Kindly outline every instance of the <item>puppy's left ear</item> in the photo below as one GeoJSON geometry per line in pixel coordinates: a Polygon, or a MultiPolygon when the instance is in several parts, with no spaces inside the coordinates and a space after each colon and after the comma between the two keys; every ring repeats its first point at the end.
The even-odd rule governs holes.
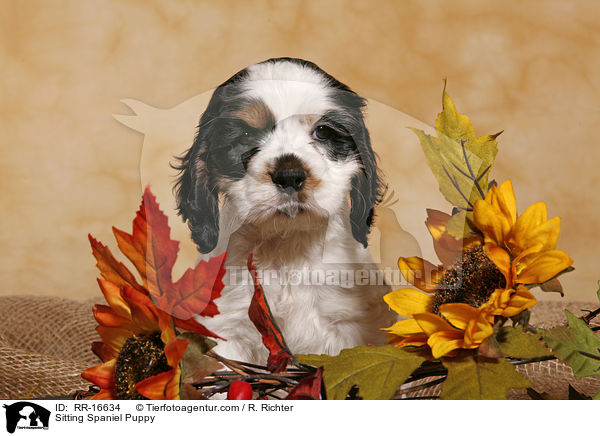
{"type": "Polygon", "coordinates": [[[358,131],[353,132],[353,137],[358,153],[357,159],[362,167],[362,171],[358,174],[354,176],[351,182],[352,186],[350,194],[351,204],[350,218],[353,237],[366,248],[368,244],[368,236],[373,222],[374,208],[380,197],[381,191],[381,182],[378,174],[375,156],[371,146],[370,137],[361,115],[358,131]]]}

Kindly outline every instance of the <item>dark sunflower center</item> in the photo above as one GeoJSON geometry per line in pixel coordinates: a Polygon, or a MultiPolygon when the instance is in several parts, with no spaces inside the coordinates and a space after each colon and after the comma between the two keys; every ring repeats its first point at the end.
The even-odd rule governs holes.
{"type": "Polygon", "coordinates": [[[502,274],[489,258],[485,254],[481,246],[476,246],[465,251],[462,258],[445,271],[433,297],[431,311],[438,314],[441,305],[449,303],[463,303],[474,307],[478,307],[487,301],[495,289],[505,287],[506,281],[502,274]]]}
{"type": "Polygon", "coordinates": [[[148,335],[140,336],[133,336],[127,339],[120,352],[115,365],[115,373],[116,395],[118,399],[128,399],[135,400],[148,399],[135,390],[135,385],[139,382],[147,378],[161,373],[170,370],[164,350],[164,345],[161,339],[159,332],[148,335]]]}

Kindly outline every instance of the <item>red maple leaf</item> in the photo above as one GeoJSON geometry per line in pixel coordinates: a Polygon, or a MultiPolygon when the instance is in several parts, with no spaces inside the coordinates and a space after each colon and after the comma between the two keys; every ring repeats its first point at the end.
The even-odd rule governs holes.
{"type": "Polygon", "coordinates": [[[252,298],[248,313],[250,319],[261,334],[263,342],[269,351],[269,356],[267,362],[267,369],[271,372],[280,372],[284,370],[292,356],[280,330],[276,324],[265,297],[263,289],[258,279],[256,268],[253,262],[253,253],[249,254],[247,265],[250,273],[253,279],[255,291],[252,298]]]}
{"type": "Polygon", "coordinates": [[[171,239],[167,216],[161,211],[155,197],[148,186],[144,191],[142,203],[133,222],[133,229],[131,235],[114,227],[113,231],[120,249],[127,258],[132,262],[142,279],[141,286],[132,274],[122,262],[117,261],[107,247],[89,235],[92,252],[97,261],[97,265],[103,277],[119,286],[130,286],[151,296],[157,308],[171,315],[176,326],[195,332],[204,336],[220,337],[195,320],[194,315],[207,316],[211,317],[219,313],[214,300],[219,297],[224,286],[222,279],[225,273],[224,265],[226,257],[226,253],[198,263],[196,267],[187,269],[179,280],[172,282],[172,270],[177,258],[180,243],[171,239]]]}
{"type": "Polygon", "coordinates": [[[293,389],[285,399],[288,400],[318,400],[322,399],[321,393],[322,387],[322,381],[323,367],[319,367],[315,373],[302,379],[293,389]]]}

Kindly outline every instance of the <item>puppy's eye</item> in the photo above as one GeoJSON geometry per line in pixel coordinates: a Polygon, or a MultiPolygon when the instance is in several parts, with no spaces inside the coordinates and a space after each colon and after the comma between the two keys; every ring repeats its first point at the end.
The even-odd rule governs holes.
{"type": "Polygon", "coordinates": [[[318,141],[323,142],[324,142],[331,139],[335,136],[336,136],[336,132],[331,128],[327,126],[323,125],[321,125],[316,127],[312,134],[312,137],[318,141]]]}
{"type": "Polygon", "coordinates": [[[234,137],[232,142],[237,144],[244,143],[245,143],[250,139],[251,133],[249,130],[245,129],[240,131],[239,131],[235,137],[234,137]]]}

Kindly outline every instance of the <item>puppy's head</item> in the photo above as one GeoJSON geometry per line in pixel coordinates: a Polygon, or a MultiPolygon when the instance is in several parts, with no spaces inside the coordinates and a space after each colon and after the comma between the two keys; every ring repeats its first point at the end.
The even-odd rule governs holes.
{"type": "Polygon", "coordinates": [[[350,196],[349,215],[353,237],[365,247],[373,216],[373,208],[380,193],[380,183],[368,133],[361,113],[366,101],[313,63],[298,59],[280,58],[266,61],[242,70],[216,89],[200,121],[194,144],[180,160],[176,192],[179,212],[190,227],[193,239],[202,253],[209,252],[216,246],[219,232],[219,193],[232,205],[242,222],[282,224],[273,227],[302,230],[308,230],[316,217],[326,218],[345,210],[350,196]]]}

